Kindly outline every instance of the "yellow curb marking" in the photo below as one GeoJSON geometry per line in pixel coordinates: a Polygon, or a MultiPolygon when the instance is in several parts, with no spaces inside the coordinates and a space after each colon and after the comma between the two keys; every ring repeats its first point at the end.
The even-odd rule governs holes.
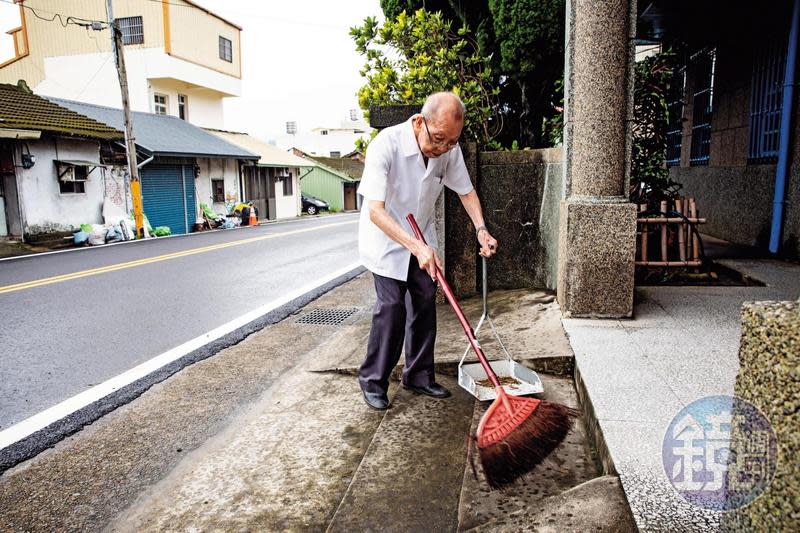
{"type": "Polygon", "coordinates": [[[159,262],[240,245],[281,237],[309,232],[327,228],[358,223],[357,219],[352,221],[333,223],[314,227],[283,232],[248,238],[240,240],[181,251],[168,254],[95,268],[82,271],[3,286],[0,286],[0,294],[8,293],[71,280],[159,262]]]}

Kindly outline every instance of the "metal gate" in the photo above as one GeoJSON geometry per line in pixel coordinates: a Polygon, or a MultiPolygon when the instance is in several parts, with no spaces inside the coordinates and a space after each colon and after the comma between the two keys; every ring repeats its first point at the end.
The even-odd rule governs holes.
{"type": "Polygon", "coordinates": [[[150,164],[141,169],[141,177],[143,209],[152,227],[163,226],[168,226],[173,234],[181,234],[190,232],[196,219],[196,205],[193,167],[188,165],[150,164]]]}

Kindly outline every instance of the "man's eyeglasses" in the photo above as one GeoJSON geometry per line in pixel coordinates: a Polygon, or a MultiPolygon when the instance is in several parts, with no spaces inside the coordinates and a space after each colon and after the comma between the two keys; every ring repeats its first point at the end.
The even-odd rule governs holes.
{"type": "Polygon", "coordinates": [[[432,146],[440,148],[446,151],[450,150],[458,144],[458,140],[452,143],[450,143],[439,141],[435,141],[431,135],[428,127],[426,119],[423,114],[422,118],[429,140],[432,146]]]}

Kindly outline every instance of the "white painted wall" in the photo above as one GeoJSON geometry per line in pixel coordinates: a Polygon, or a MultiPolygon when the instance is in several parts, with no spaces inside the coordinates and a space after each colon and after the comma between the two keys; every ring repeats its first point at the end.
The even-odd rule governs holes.
{"type": "Polygon", "coordinates": [[[360,138],[369,139],[369,133],[357,133],[342,131],[330,131],[328,135],[322,135],[318,132],[301,133],[294,135],[283,135],[276,139],[276,145],[284,149],[297,148],[308,154],[327,157],[331,156],[331,152],[339,152],[342,156],[355,150],[356,146],[356,141],[360,138]]]}
{"type": "MultiPolygon", "coordinates": [[[[98,142],[49,138],[27,142],[30,153],[36,157],[36,164],[30,169],[17,168],[20,197],[26,234],[35,234],[56,231],[71,231],[83,223],[102,223],[102,207],[104,192],[103,168],[99,167],[90,174],[85,184],[85,194],[60,194],[57,178],[57,170],[53,160],[82,160],[99,162],[99,147],[98,142]]],[[[16,158],[20,160],[22,143],[18,144],[16,158]]]]}
{"type": "Polygon", "coordinates": [[[299,215],[299,201],[300,193],[298,177],[299,168],[294,168],[289,168],[292,178],[293,186],[292,190],[293,194],[289,196],[284,196],[282,183],[278,183],[275,188],[276,206],[276,219],[296,217],[299,215]]]}
{"type": "MultiPolygon", "coordinates": [[[[237,78],[168,55],[161,48],[125,49],[125,56],[128,75],[131,110],[152,113],[152,97],[155,87],[165,89],[170,97],[170,114],[177,116],[177,95],[180,91],[190,96],[190,108],[189,121],[200,126],[224,129],[222,103],[224,96],[241,96],[241,80],[237,78]],[[191,108],[196,98],[197,111],[191,108]]],[[[120,108],[121,100],[118,82],[112,54],[108,52],[49,57],[44,60],[45,75],[43,81],[33,89],[37,94],[120,108]]]]}
{"type": "Polygon", "coordinates": [[[211,179],[224,179],[226,202],[238,202],[241,198],[238,175],[238,161],[234,159],[202,158],[196,160],[200,170],[199,177],[195,180],[197,204],[197,214],[201,213],[199,205],[201,201],[212,207],[215,212],[227,213],[228,209],[224,202],[213,202],[211,179]]]}

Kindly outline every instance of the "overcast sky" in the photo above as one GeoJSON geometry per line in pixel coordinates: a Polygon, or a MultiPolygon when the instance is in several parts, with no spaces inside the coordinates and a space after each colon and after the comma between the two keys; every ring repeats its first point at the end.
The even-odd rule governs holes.
{"type": "MultiPolygon", "coordinates": [[[[264,138],[276,137],[283,133],[286,120],[296,120],[300,132],[319,126],[336,126],[347,114],[349,109],[357,107],[356,91],[364,82],[358,73],[365,61],[355,52],[348,28],[359,23],[367,16],[375,16],[382,20],[379,0],[194,0],[200,4],[241,26],[243,72],[242,97],[227,99],[225,105],[226,128],[248,132],[264,138]]],[[[13,44],[6,31],[20,24],[16,7],[0,0],[0,62],[13,56],[13,44]]]]}

